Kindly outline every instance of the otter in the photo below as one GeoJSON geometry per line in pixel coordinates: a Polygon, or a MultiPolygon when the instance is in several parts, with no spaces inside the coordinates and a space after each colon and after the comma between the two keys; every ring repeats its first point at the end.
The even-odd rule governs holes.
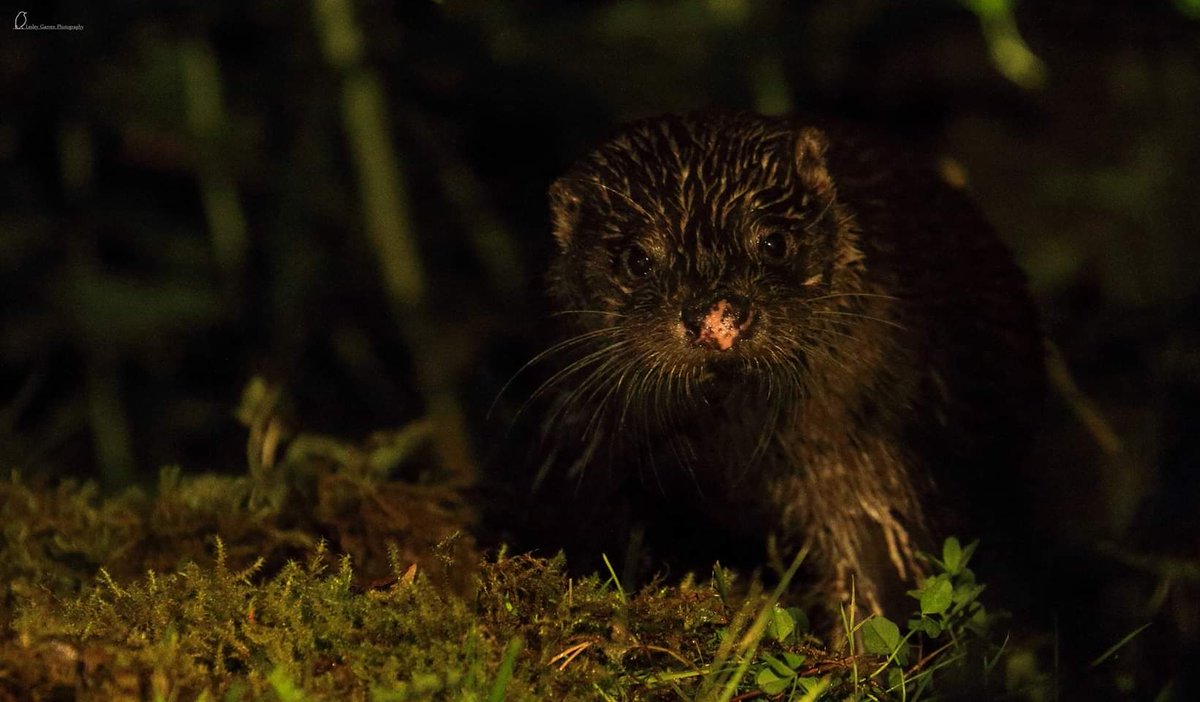
{"type": "Polygon", "coordinates": [[[935,489],[958,481],[990,494],[1012,482],[1010,468],[1027,439],[1043,390],[1043,341],[1022,272],[970,199],[916,154],[853,130],[740,112],[701,112],[648,119],[627,126],[572,166],[549,190],[555,256],[548,275],[549,293],[565,332],[559,342],[536,360],[551,368],[532,400],[537,489],[527,511],[565,549],[620,554],[636,531],[640,549],[664,533],[713,560],[731,555],[705,551],[711,544],[766,544],[807,550],[813,588],[835,603],[854,597],[875,611],[891,610],[923,567],[916,555],[936,533],[935,489]]]}

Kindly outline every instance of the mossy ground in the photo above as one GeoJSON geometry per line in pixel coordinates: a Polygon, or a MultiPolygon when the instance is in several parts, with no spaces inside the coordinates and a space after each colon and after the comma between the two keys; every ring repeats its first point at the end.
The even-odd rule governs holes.
{"type": "MultiPolygon", "coordinates": [[[[520,557],[480,558],[465,533],[470,517],[450,492],[353,474],[355,461],[321,468],[289,488],[262,482],[245,477],[182,477],[166,470],[154,498],[134,492],[102,501],[91,486],[68,484],[44,490],[12,477],[0,484],[0,507],[4,520],[3,563],[5,641],[0,648],[0,697],[8,699],[426,699],[559,699],[621,697],[622,678],[650,668],[668,651],[687,650],[714,637],[730,616],[713,589],[688,583],[623,599],[621,592],[596,578],[572,582],[559,561],[520,557]],[[565,650],[568,654],[551,666],[548,659],[565,650]]],[[[365,455],[344,446],[347,458],[365,455]]]]}
{"type": "MultiPolygon", "coordinates": [[[[943,657],[879,622],[847,621],[867,650],[829,649],[805,630],[803,613],[782,608],[755,584],[731,588],[726,572],[627,593],[610,577],[571,578],[561,560],[478,552],[470,535],[474,518],[455,476],[433,476],[411,471],[424,426],[375,435],[358,446],[305,435],[292,437],[281,460],[273,458],[281,437],[251,411],[250,471],[245,476],[188,475],[166,468],[153,494],[135,490],[104,498],[89,484],[36,485],[14,475],[1,482],[0,600],[0,700],[462,699],[467,700],[676,699],[817,699],[826,696],[891,699],[923,689],[943,657]]],[[[938,611],[960,636],[973,609],[973,593],[955,615],[948,598],[938,611]]],[[[967,655],[966,643],[950,646],[960,656],[967,655]]],[[[953,559],[961,574],[967,558],[953,559]]]]}

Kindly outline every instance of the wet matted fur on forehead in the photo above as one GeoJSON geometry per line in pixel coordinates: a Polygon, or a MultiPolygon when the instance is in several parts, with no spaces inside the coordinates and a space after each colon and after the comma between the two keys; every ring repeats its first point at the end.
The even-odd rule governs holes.
{"type": "Polygon", "coordinates": [[[726,230],[734,216],[749,210],[767,210],[780,217],[796,216],[814,198],[823,204],[833,197],[833,184],[824,163],[825,136],[816,128],[799,128],[787,120],[733,112],[675,115],[631,124],[579,162],[550,188],[554,235],[563,251],[569,250],[578,231],[585,228],[602,240],[627,238],[630,227],[664,227],[686,240],[678,242],[686,247],[688,238],[726,230]],[[604,211],[603,223],[588,222],[586,203],[593,203],[604,211]]]}

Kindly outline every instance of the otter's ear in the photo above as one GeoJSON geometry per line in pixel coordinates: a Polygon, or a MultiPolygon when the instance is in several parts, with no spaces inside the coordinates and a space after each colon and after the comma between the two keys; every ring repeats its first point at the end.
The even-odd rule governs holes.
{"type": "Polygon", "coordinates": [[[797,173],[803,186],[821,197],[832,197],[834,193],[834,184],[826,165],[824,154],[828,146],[826,135],[817,128],[805,127],[796,132],[795,157],[797,173]]]}
{"type": "Polygon", "coordinates": [[[567,250],[579,223],[582,199],[571,184],[564,179],[560,178],[553,183],[549,190],[549,200],[553,233],[561,251],[567,250]]]}

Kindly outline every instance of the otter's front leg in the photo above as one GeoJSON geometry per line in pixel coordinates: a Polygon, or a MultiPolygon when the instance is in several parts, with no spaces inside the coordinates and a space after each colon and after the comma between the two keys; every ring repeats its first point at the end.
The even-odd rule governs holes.
{"type": "Polygon", "coordinates": [[[870,454],[863,453],[854,461],[830,461],[822,465],[814,465],[781,493],[790,495],[790,504],[784,507],[784,523],[798,542],[806,544],[811,550],[811,565],[819,580],[818,586],[833,612],[852,601],[869,612],[896,618],[906,615],[910,608],[906,593],[923,575],[916,553],[925,545],[926,536],[916,497],[910,485],[892,480],[907,473],[898,465],[883,467],[871,463],[870,454]]]}

